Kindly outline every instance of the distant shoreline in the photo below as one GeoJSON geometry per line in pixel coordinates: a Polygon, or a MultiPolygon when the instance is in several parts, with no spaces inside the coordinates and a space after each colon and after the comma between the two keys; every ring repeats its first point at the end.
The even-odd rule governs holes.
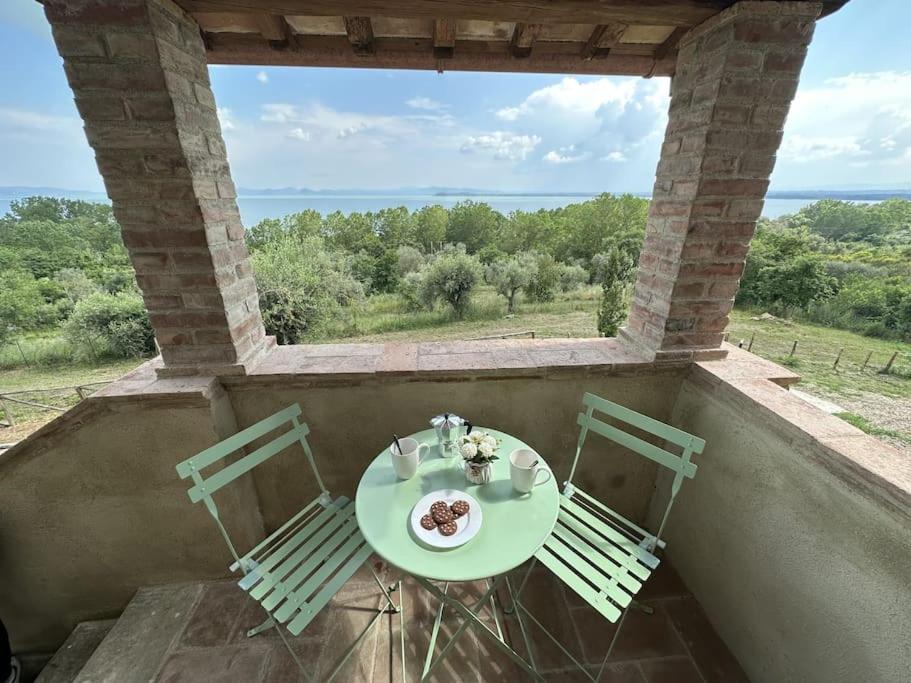
{"type": "MultiPolygon", "coordinates": [[[[307,189],[287,188],[281,190],[238,188],[238,198],[257,199],[348,198],[503,198],[575,198],[584,199],[598,196],[601,192],[519,192],[485,191],[474,189],[407,188],[397,190],[336,190],[316,191],[307,189]]],[[[874,189],[849,190],[771,190],[766,195],[767,199],[819,200],[828,199],[850,201],[880,201],[892,198],[911,199],[911,189],[874,189]]],[[[49,196],[105,202],[109,201],[105,193],[45,187],[17,187],[0,187],[0,200],[8,201],[31,196],[49,196]]],[[[606,190],[602,192],[616,195],[629,194],[639,197],[650,198],[651,192],[611,192],[606,190]]]]}

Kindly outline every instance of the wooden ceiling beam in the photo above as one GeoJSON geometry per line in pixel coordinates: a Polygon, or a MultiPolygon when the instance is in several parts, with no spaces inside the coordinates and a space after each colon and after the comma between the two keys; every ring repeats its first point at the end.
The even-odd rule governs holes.
{"type": "MultiPolygon", "coordinates": [[[[438,70],[442,62],[433,56],[431,39],[408,39],[376,38],[374,54],[355,55],[346,36],[310,36],[293,50],[277,51],[272,49],[256,34],[213,33],[208,35],[211,47],[207,55],[210,64],[248,64],[280,66],[349,67],[438,70]]],[[[675,68],[675,59],[669,56],[656,65],[650,52],[614,49],[605,58],[585,61],[579,58],[578,47],[563,47],[541,42],[527,58],[514,59],[503,42],[480,43],[463,41],[451,59],[445,60],[445,68],[450,71],[482,71],[497,72],[643,76],[651,72],[655,75],[670,76],[675,68]]]]}
{"type": "Polygon", "coordinates": [[[361,56],[373,54],[375,50],[374,45],[374,37],[372,25],[370,18],[366,16],[344,16],[344,22],[348,40],[356,54],[361,56]]]}
{"type": "Polygon", "coordinates": [[[269,43],[272,49],[286,49],[295,42],[295,36],[290,26],[283,16],[279,15],[264,14],[260,14],[255,16],[260,33],[269,43]]]}
{"type": "Polygon", "coordinates": [[[615,24],[601,24],[596,26],[588,40],[582,49],[581,56],[584,60],[590,60],[596,58],[603,58],[607,56],[612,48],[617,44],[627,28],[626,24],[617,23],[615,24]]]}
{"type": "Polygon", "coordinates": [[[542,28],[543,24],[531,24],[519,22],[515,26],[513,34],[510,43],[510,51],[513,57],[518,58],[526,58],[530,56],[534,43],[538,36],[542,28]]]}
{"type": "Polygon", "coordinates": [[[433,53],[436,59],[449,59],[453,57],[456,39],[456,21],[449,19],[435,19],[433,26],[433,53]]]}
{"type": "Polygon", "coordinates": [[[311,16],[382,16],[439,19],[464,19],[532,23],[579,23],[602,24],[619,23],[693,27],[732,4],[736,0],[562,0],[558,2],[541,0],[176,0],[177,4],[191,12],[246,12],[311,16]]]}
{"type": "MultiPolygon", "coordinates": [[[[656,69],[658,64],[664,61],[673,52],[675,53],[679,42],[688,31],[681,27],[677,27],[670,35],[667,39],[656,48],[654,55],[654,64],[656,69]]],[[[649,72],[645,78],[651,78],[655,73],[649,72]]]]}

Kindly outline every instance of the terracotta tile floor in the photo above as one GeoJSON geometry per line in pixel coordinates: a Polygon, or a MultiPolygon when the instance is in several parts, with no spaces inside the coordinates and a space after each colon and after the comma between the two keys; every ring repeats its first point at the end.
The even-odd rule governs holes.
{"type": "MultiPolygon", "coordinates": [[[[656,611],[652,615],[630,610],[603,680],[620,683],[747,681],[746,677],[672,567],[664,561],[639,596],[656,611]]],[[[230,581],[208,583],[201,601],[189,615],[181,637],[169,653],[157,680],[169,683],[207,681],[295,682],[304,680],[273,629],[248,640],[244,632],[264,620],[262,612],[230,581]]],[[[535,569],[522,597],[529,610],[562,640],[567,649],[595,671],[605,653],[615,628],[563,586],[544,568],[535,569]]],[[[301,660],[315,667],[321,677],[330,672],[343,652],[375,614],[381,599],[366,567],[347,584],[327,609],[292,643],[301,660]]],[[[467,631],[435,672],[435,681],[520,681],[528,678],[475,627],[467,631]]],[[[338,674],[337,681],[402,681],[399,615],[384,615],[338,674]]],[[[417,681],[436,612],[436,600],[411,580],[404,583],[402,592],[408,616],[406,627],[407,681],[417,681]]],[[[588,680],[572,667],[571,662],[533,625],[529,626],[537,665],[547,680],[572,682],[588,680]]],[[[508,640],[523,656],[526,650],[515,616],[504,616],[497,605],[508,640]]],[[[449,609],[444,614],[438,649],[462,621],[449,609]]],[[[482,583],[452,585],[449,591],[479,597],[486,587],[482,583]]],[[[394,572],[377,560],[374,564],[386,580],[395,580],[394,572]]],[[[486,609],[482,618],[494,629],[493,611],[486,609]]]]}

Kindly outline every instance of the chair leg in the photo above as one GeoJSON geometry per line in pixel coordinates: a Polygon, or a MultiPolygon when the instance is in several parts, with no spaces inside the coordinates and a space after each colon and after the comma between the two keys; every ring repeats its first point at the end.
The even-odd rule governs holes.
{"type": "Polygon", "coordinates": [[[630,607],[648,615],[654,615],[654,608],[646,604],[636,600],[631,600],[630,607]]]}
{"type": "Polygon", "coordinates": [[[604,658],[597,674],[593,680],[597,683],[601,678],[606,667],[607,662],[612,652],[617,641],[626,617],[630,608],[635,603],[630,603],[624,610],[617,624],[617,628],[612,638],[607,652],[604,658]]]}
{"type": "Polygon", "coordinates": [[[271,616],[264,621],[259,625],[255,627],[248,630],[246,634],[248,638],[253,637],[276,626],[276,624],[271,616]]]}

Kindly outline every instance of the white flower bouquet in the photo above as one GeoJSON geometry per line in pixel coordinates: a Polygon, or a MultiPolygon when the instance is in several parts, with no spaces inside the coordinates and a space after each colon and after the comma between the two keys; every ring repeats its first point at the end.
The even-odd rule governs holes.
{"type": "Polygon", "coordinates": [[[494,436],[482,431],[475,431],[464,435],[459,438],[459,451],[461,456],[466,463],[474,465],[484,465],[498,459],[497,453],[500,443],[494,436]]]}

